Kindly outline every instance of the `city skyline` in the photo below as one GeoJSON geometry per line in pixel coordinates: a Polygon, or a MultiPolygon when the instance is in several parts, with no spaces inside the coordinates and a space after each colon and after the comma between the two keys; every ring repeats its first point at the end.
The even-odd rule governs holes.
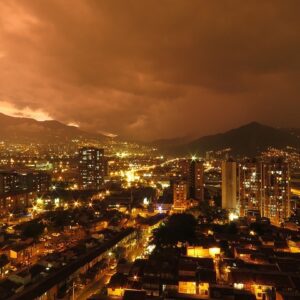
{"type": "Polygon", "coordinates": [[[298,115],[300,108],[300,33],[300,0],[205,1],[193,0],[21,0],[0,1],[0,300],[184,300],[188,299],[209,300],[300,300],[300,121],[298,115]]]}
{"type": "Polygon", "coordinates": [[[299,1],[255,1],[245,4],[235,1],[225,1],[221,4],[195,1],[164,1],[159,5],[149,1],[112,2],[104,1],[74,1],[71,6],[62,1],[50,1],[46,4],[28,0],[23,2],[14,1],[0,3],[0,63],[2,67],[0,78],[0,111],[6,114],[31,117],[41,120],[52,118],[67,124],[78,125],[85,130],[108,132],[139,140],[148,140],[186,136],[202,136],[224,131],[252,121],[257,121],[276,127],[300,127],[298,115],[300,91],[298,87],[300,59],[298,54],[300,45],[298,12],[300,7],[299,1]]]}

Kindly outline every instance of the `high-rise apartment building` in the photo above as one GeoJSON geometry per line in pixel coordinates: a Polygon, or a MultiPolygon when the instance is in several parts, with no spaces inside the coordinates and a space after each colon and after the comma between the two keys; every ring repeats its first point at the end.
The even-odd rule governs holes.
{"type": "Polygon", "coordinates": [[[32,192],[43,193],[48,192],[51,182],[51,176],[46,172],[26,170],[19,170],[21,171],[13,170],[6,170],[4,171],[0,171],[0,195],[14,194],[22,192],[32,192]]]}
{"type": "Polygon", "coordinates": [[[182,176],[182,178],[188,182],[188,196],[189,198],[201,201],[204,200],[204,169],[203,162],[197,159],[191,159],[187,160],[183,160],[179,162],[180,172],[182,176]]]}
{"type": "Polygon", "coordinates": [[[29,170],[5,170],[0,172],[0,207],[2,211],[11,211],[28,208],[31,205],[32,201],[38,197],[42,196],[49,191],[50,186],[51,182],[51,176],[46,172],[37,171],[29,170]]]}
{"type": "Polygon", "coordinates": [[[253,161],[248,161],[239,164],[238,171],[238,204],[240,216],[246,216],[250,212],[255,212],[253,211],[259,212],[260,210],[261,186],[262,182],[261,175],[261,163],[253,161]]]}
{"type": "Polygon", "coordinates": [[[236,210],[237,208],[237,163],[233,161],[222,161],[222,207],[223,209],[232,210],[236,210]]]}
{"type": "Polygon", "coordinates": [[[291,215],[290,192],[290,171],[288,163],[280,161],[270,161],[272,162],[262,163],[262,181],[261,204],[261,215],[270,219],[274,223],[278,224],[291,215]]]}
{"type": "Polygon", "coordinates": [[[176,211],[183,211],[185,210],[187,206],[188,194],[188,185],[186,181],[178,181],[173,183],[173,209],[176,211]]]}
{"type": "Polygon", "coordinates": [[[199,160],[193,159],[190,163],[190,169],[189,186],[190,196],[191,198],[196,200],[203,201],[204,199],[204,169],[203,162],[199,160]]]}
{"type": "Polygon", "coordinates": [[[267,217],[274,223],[278,224],[291,215],[290,192],[290,172],[288,163],[279,160],[271,161],[257,162],[244,162],[239,164],[238,173],[238,203],[239,211],[241,216],[247,216],[250,211],[258,211],[262,217],[267,217]]]}
{"type": "Polygon", "coordinates": [[[105,165],[104,150],[92,147],[84,147],[79,150],[79,181],[81,189],[92,189],[99,190],[103,186],[105,173],[105,165]]]}

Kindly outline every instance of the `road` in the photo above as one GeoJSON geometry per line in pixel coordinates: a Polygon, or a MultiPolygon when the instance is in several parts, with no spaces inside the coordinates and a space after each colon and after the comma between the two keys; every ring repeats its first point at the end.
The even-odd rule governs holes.
{"type": "MultiPolygon", "coordinates": [[[[111,278],[115,273],[115,271],[109,270],[107,270],[103,276],[99,279],[85,287],[84,290],[77,292],[78,295],[75,294],[75,299],[78,300],[85,300],[92,296],[93,295],[99,293],[106,284],[108,284],[111,278]]],[[[138,257],[144,254],[145,252],[146,247],[145,246],[146,242],[146,238],[140,240],[138,244],[132,249],[128,249],[126,257],[129,261],[133,261],[138,257]]]]}
{"type": "Polygon", "coordinates": [[[78,300],[85,300],[89,298],[91,296],[95,294],[100,292],[103,287],[109,282],[111,277],[114,274],[109,273],[105,273],[102,278],[94,282],[89,285],[82,291],[78,293],[78,295],[75,294],[75,299],[78,300]]]}

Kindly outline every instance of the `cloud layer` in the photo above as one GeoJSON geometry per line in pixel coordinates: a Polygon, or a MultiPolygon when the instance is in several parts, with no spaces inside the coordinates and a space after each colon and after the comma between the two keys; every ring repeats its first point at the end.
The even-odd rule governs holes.
{"type": "Polygon", "coordinates": [[[38,112],[67,123],[73,122],[88,130],[113,132],[127,137],[147,140],[158,138],[207,134],[225,130],[249,121],[256,120],[276,126],[293,127],[300,126],[299,112],[300,106],[300,32],[300,1],[233,1],[164,0],[160,1],[84,0],[63,1],[57,0],[36,1],[32,0],[16,1],[0,2],[0,101],[14,107],[16,111],[38,112]]]}

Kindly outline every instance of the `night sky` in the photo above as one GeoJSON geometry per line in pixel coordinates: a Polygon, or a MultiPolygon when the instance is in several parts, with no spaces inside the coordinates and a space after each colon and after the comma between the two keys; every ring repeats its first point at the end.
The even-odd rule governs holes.
{"type": "Polygon", "coordinates": [[[42,0],[0,1],[0,111],[11,115],[28,116],[41,120],[52,118],[66,123],[78,124],[81,128],[94,131],[110,132],[141,140],[186,136],[200,136],[227,130],[254,120],[274,126],[285,127],[300,127],[300,0],[245,1],[141,0],[130,1],[100,0],[42,0]]]}

